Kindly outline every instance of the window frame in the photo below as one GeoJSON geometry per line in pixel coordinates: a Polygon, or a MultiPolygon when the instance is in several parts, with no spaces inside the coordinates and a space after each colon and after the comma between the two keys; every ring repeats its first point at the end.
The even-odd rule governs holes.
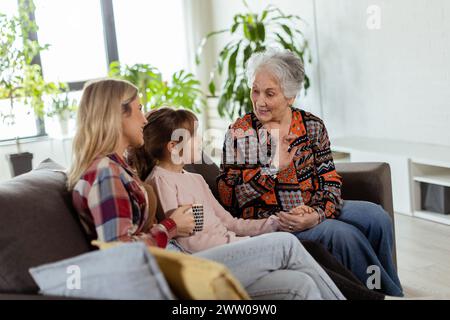
{"type": "MultiPolygon", "coordinates": [[[[107,68],[108,70],[111,62],[119,60],[119,56],[116,33],[113,4],[112,0],[99,0],[101,8],[101,17],[103,29],[103,37],[105,49],[107,68]]],[[[36,120],[37,134],[33,136],[23,137],[19,137],[18,140],[24,140],[32,138],[48,137],[45,126],[44,119],[36,116],[36,120]]],[[[82,90],[86,82],[87,82],[93,79],[87,79],[82,81],[67,82],[70,92],[82,90]]],[[[40,53],[38,53],[33,59],[32,64],[36,64],[40,66],[42,71],[42,63],[40,53]]],[[[29,38],[32,40],[38,41],[38,35],[36,31],[29,32],[29,38]]],[[[10,139],[0,139],[0,143],[15,141],[15,137],[10,139]]],[[[33,10],[29,15],[31,21],[35,21],[35,11],[33,10]]],[[[19,5],[19,0],[17,0],[17,1],[19,5]]]]}

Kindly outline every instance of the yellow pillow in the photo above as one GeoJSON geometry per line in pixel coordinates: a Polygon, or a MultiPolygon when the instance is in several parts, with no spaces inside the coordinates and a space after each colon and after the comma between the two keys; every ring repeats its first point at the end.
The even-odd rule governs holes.
{"type": "MultiPolygon", "coordinates": [[[[173,292],[179,299],[188,300],[248,300],[250,298],[240,283],[225,266],[219,263],[179,252],[175,252],[148,246],[150,252],[155,258],[160,268],[173,292]]],[[[124,242],[108,242],[92,241],[93,245],[98,247],[103,250],[122,244],[124,242]]]]}

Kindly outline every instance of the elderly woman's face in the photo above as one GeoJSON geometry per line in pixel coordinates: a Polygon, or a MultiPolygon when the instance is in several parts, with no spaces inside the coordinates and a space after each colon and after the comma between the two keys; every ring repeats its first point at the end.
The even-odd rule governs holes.
{"type": "Polygon", "coordinates": [[[255,115],[261,122],[265,123],[273,121],[280,121],[288,110],[289,106],[293,103],[295,98],[291,98],[289,99],[285,97],[283,91],[277,78],[266,70],[262,70],[256,73],[251,92],[251,98],[255,115]]]}

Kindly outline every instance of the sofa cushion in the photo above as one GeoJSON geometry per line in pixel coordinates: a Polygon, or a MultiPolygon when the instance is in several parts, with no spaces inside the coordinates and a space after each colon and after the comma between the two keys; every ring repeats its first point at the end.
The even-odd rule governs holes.
{"type": "Polygon", "coordinates": [[[40,293],[45,295],[97,299],[112,299],[160,300],[175,299],[165,279],[154,258],[147,249],[146,244],[137,242],[124,244],[107,250],[91,252],[72,258],[30,269],[30,272],[40,287],[40,293]]]}
{"type": "MultiPolygon", "coordinates": [[[[181,300],[235,300],[250,299],[250,298],[240,282],[234,276],[228,268],[222,264],[193,255],[183,253],[149,246],[148,250],[156,260],[165,278],[169,284],[174,294],[181,300]]],[[[109,250],[118,246],[123,246],[122,242],[105,242],[93,241],[94,245],[98,246],[103,250],[109,250]]]]}
{"type": "Polygon", "coordinates": [[[27,271],[31,267],[64,259],[87,252],[92,249],[85,236],[71,203],[71,196],[66,187],[66,177],[62,167],[47,159],[37,169],[0,184],[0,292],[21,293],[36,293],[39,289],[27,271]]]}

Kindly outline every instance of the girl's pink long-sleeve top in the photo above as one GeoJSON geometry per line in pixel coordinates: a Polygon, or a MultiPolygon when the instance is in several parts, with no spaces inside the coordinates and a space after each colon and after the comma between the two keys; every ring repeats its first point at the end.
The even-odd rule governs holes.
{"type": "Polygon", "coordinates": [[[201,175],[192,173],[185,171],[178,173],[167,170],[159,166],[155,166],[145,182],[152,185],[157,195],[159,203],[158,207],[166,216],[181,205],[190,204],[202,204],[204,209],[204,226],[202,231],[188,237],[178,237],[176,239],[183,248],[193,253],[224,244],[244,239],[253,236],[278,230],[278,219],[275,215],[266,219],[254,220],[239,219],[232,216],[229,212],[225,210],[215,198],[206,182],[201,175]]]}

